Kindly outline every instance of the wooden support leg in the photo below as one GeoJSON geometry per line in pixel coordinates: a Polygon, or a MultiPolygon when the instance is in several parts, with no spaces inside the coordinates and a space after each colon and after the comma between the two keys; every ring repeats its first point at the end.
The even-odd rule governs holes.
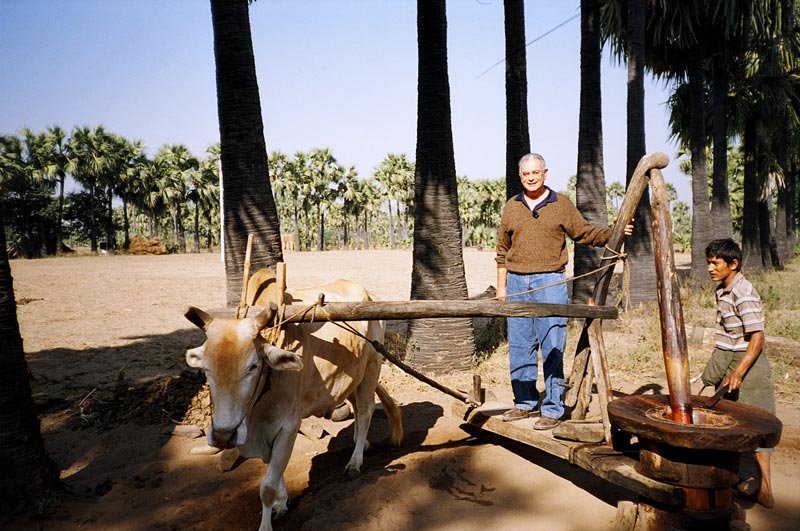
{"type": "Polygon", "coordinates": [[[611,442],[611,425],[607,409],[608,403],[612,400],[613,396],[610,379],[608,374],[605,349],[600,320],[594,320],[589,328],[589,339],[591,347],[591,353],[592,365],[594,369],[595,379],[598,389],[598,395],[605,437],[605,441],[610,444],[611,442]]]}

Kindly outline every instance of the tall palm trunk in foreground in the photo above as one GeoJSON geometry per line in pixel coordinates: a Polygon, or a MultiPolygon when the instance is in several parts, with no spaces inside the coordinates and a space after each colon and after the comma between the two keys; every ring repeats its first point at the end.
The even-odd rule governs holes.
{"type": "Polygon", "coordinates": [[[509,198],[521,192],[523,188],[519,177],[518,164],[521,157],[530,152],[530,142],[527,99],[527,80],[524,5],[524,0],[504,0],[504,11],[506,70],[505,75],[506,105],[506,197],[509,198]]]}
{"type": "MultiPolygon", "coordinates": [[[[581,79],[578,149],[578,164],[576,178],[576,205],[583,215],[589,222],[602,226],[607,225],[606,194],[603,154],[601,89],[601,53],[600,8],[599,0],[583,0],[581,4],[581,57],[580,61],[581,79]]],[[[598,267],[602,250],[591,246],[575,245],[574,256],[574,272],[576,277],[594,270],[598,267]]],[[[572,287],[572,301],[579,303],[586,303],[588,298],[592,296],[597,278],[596,274],[574,280],[572,287]]]]}
{"type": "Polygon", "coordinates": [[[58,486],[59,473],[55,465],[46,454],[29,382],[28,372],[17,317],[13,283],[7,251],[4,224],[0,217],[0,465],[0,514],[32,506],[33,501],[46,495],[48,491],[58,486]]]}
{"type": "Polygon", "coordinates": [[[241,294],[245,252],[248,234],[254,234],[251,264],[252,271],[271,266],[283,260],[278,216],[269,181],[267,155],[251,36],[248,0],[211,0],[221,152],[222,181],[227,305],[237,304],[241,294]]]}
{"type": "MultiPolygon", "coordinates": [[[[414,236],[411,299],[464,299],[468,296],[463,259],[451,119],[450,92],[447,65],[447,46],[446,9],[444,0],[417,0],[418,50],[418,115],[415,182],[414,236]]],[[[468,367],[475,351],[472,321],[467,318],[412,320],[409,326],[409,361],[421,369],[436,371],[468,367]]]]}

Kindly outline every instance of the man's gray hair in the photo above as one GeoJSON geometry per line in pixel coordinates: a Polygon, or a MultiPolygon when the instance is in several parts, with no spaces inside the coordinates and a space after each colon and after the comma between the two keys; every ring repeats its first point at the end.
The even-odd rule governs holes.
{"type": "Polygon", "coordinates": [[[535,153],[528,153],[521,158],[518,165],[520,168],[526,162],[533,160],[540,160],[543,170],[547,168],[545,160],[541,154],[535,153]]]}

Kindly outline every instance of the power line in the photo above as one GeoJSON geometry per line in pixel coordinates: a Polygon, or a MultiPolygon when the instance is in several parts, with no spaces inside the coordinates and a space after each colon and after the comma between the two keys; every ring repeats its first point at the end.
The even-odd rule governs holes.
{"type": "MultiPolygon", "coordinates": [[[[580,13],[567,19],[544,33],[538,36],[532,40],[528,42],[522,47],[517,49],[512,52],[512,55],[516,53],[520,50],[527,47],[532,44],[543,38],[580,16],[580,13]]],[[[484,75],[497,66],[503,63],[507,60],[509,56],[507,56],[502,59],[488,68],[476,77],[477,80],[484,75]]]]}

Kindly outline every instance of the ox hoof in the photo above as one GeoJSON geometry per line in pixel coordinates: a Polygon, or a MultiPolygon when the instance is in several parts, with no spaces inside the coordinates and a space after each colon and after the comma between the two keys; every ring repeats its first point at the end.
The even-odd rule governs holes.
{"type": "Polygon", "coordinates": [[[236,463],[239,458],[240,454],[238,448],[234,447],[235,448],[222,450],[218,457],[217,468],[220,472],[225,472],[233,468],[234,464],[236,463]]]}
{"type": "Polygon", "coordinates": [[[360,475],[360,468],[358,468],[354,466],[349,465],[345,468],[345,472],[344,472],[347,477],[352,478],[356,477],[360,475]]]}

